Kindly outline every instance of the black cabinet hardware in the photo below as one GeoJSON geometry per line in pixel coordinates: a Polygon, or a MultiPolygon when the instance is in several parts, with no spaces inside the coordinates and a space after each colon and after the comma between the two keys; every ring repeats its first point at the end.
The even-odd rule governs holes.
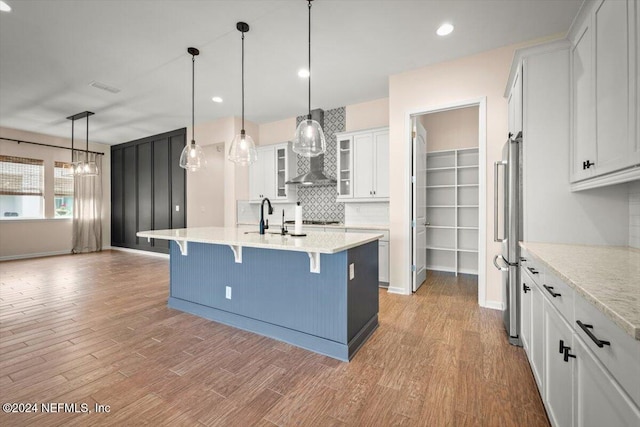
{"type": "Polygon", "coordinates": [[[523,292],[526,293],[532,289],[524,283],[523,284],[523,292]]]}
{"type": "Polygon", "coordinates": [[[557,297],[562,295],[559,293],[554,292],[554,288],[553,286],[543,285],[543,286],[552,296],[552,297],[556,298],[557,297]]]}
{"type": "Polygon", "coordinates": [[[565,349],[570,349],[570,347],[564,345],[564,340],[559,340],[559,352],[560,354],[564,353],[565,349]]]}
{"type": "Polygon", "coordinates": [[[520,259],[521,262],[527,262],[527,259],[522,257],[520,259]]]}
{"type": "Polygon", "coordinates": [[[539,274],[540,273],[536,270],[534,269],[536,268],[528,267],[527,268],[531,273],[535,275],[535,274],[539,274]]]}
{"type": "Polygon", "coordinates": [[[596,164],[587,160],[583,162],[583,170],[588,169],[592,166],[596,164]]]}
{"type": "Polygon", "coordinates": [[[599,348],[601,348],[605,345],[609,345],[612,344],[608,341],[598,339],[591,331],[592,328],[593,330],[593,325],[589,324],[585,324],[579,320],[575,322],[578,324],[578,325],[589,337],[599,348]]]}
{"type": "Polygon", "coordinates": [[[572,354],[569,353],[570,347],[565,347],[564,350],[564,356],[563,360],[566,362],[570,361],[569,360],[569,358],[576,358],[576,356],[572,354]]]}

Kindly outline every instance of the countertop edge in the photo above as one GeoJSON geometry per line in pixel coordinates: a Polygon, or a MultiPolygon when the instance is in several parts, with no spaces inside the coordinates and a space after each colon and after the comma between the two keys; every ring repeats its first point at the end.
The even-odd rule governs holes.
{"type": "MultiPolygon", "coordinates": [[[[313,247],[313,246],[300,247],[290,246],[282,246],[274,243],[246,242],[222,239],[189,237],[183,238],[176,236],[161,235],[155,234],[154,231],[145,231],[137,232],[135,236],[146,238],[187,242],[236,246],[288,251],[311,253],[334,254],[365,244],[378,240],[384,236],[381,234],[372,234],[367,237],[361,238],[359,241],[347,244],[331,249],[313,247]]],[[[361,233],[359,236],[363,236],[361,233]]]]}
{"type": "Polygon", "coordinates": [[[640,341],[640,325],[636,325],[631,322],[590,293],[572,279],[561,272],[558,268],[551,264],[541,256],[525,242],[519,242],[521,248],[526,249],[531,256],[548,268],[557,276],[571,287],[587,301],[595,307],[629,335],[635,339],[640,341]]]}

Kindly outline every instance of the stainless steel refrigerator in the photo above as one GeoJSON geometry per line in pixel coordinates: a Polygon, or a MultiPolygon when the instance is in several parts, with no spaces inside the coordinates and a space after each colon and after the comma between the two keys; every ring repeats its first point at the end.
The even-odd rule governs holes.
{"type": "Polygon", "coordinates": [[[502,277],[503,297],[505,308],[503,315],[504,322],[509,341],[512,345],[521,345],[520,334],[520,308],[519,275],[520,257],[519,244],[522,234],[522,134],[521,132],[514,138],[510,135],[502,150],[502,160],[494,163],[494,241],[501,242],[502,248],[501,253],[496,255],[493,260],[495,267],[501,270],[502,277]]]}

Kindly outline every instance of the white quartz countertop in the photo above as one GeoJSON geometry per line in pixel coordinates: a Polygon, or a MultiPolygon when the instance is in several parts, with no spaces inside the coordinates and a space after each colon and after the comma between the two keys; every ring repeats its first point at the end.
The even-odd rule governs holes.
{"type": "Polygon", "coordinates": [[[596,246],[521,242],[521,246],[532,256],[549,268],[553,273],[574,289],[579,294],[595,306],[635,339],[640,340],[640,250],[628,247],[596,246]]]}
{"type": "Polygon", "coordinates": [[[361,233],[327,232],[318,232],[306,230],[307,236],[302,237],[284,236],[277,234],[275,230],[267,230],[265,235],[260,235],[257,230],[253,231],[236,227],[195,227],[191,228],[144,231],[138,232],[136,236],[156,239],[171,240],[183,242],[191,242],[262,248],[269,249],[333,254],[380,239],[383,234],[361,233]]]}
{"type": "MultiPolygon", "coordinates": [[[[319,228],[330,229],[336,229],[336,231],[343,231],[346,229],[353,229],[376,230],[386,231],[390,228],[388,224],[363,224],[347,225],[343,223],[337,224],[303,224],[303,230],[307,228],[315,229],[319,228]]],[[[243,227],[249,226],[257,229],[258,225],[251,223],[239,223],[236,225],[243,227]]],[[[270,226],[280,228],[280,223],[273,222],[273,224],[270,220],[270,226]]],[[[285,224],[289,229],[293,229],[294,224],[285,224]]]]}

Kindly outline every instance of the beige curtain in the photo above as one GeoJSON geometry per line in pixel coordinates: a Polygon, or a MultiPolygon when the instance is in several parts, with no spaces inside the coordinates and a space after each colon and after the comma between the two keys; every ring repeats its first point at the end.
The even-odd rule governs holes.
{"type": "Polygon", "coordinates": [[[76,176],[74,180],[74,198],[73,221],[73,244],[72,253],[78,253],[93,252],[102,250],[102,222],[101,218],[102,210],[102,176],[101,155],[89,153],[89,161],[95,161],[100,172],[99,176],[76,176]]]}

